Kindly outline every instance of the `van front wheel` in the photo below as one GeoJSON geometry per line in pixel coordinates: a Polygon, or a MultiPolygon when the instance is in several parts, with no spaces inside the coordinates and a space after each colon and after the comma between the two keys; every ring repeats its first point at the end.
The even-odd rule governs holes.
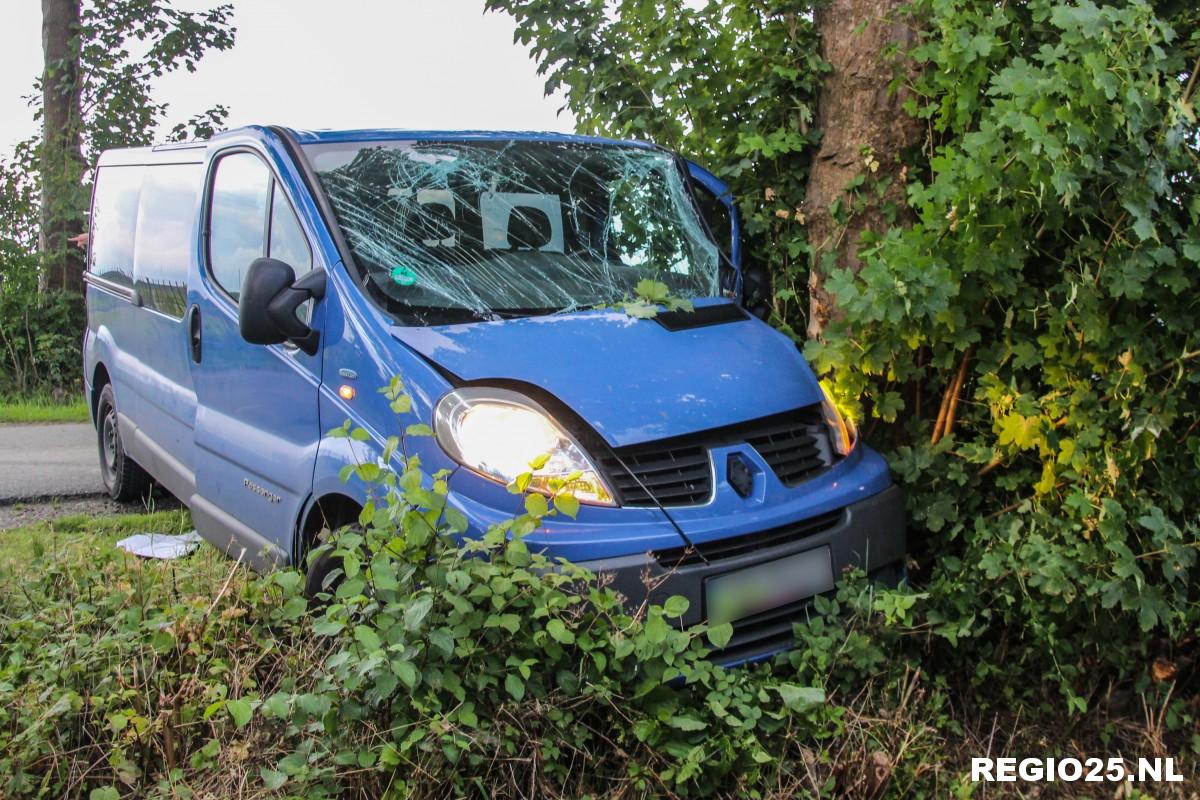
{"type": "MultiPolygon", "coordinates": [[[[345,578],[343,570],[344,559],[335,553],[336,547],[327,547],[314,557],[312,551],[306,556],[304,594],[314,608],[322,606],[334,595],[345,578]]],[[[326,525],[316,536],[313,543],[314,548],[329,544],[333,541],[334,535],[326,525]]],[[[356,524],[339,527],[338,531],[348,531],[363,535],[363,529],[356,524]]]]}
{"type": "Polygon", "coordinates": [[[122,445],[111,384],[106,384],[102,389],[98,400],[96,417],[100,468],[103,485],[112,499],[121,502],[144,499],[150,493],[151,477],[126,454],[122,445]]]}

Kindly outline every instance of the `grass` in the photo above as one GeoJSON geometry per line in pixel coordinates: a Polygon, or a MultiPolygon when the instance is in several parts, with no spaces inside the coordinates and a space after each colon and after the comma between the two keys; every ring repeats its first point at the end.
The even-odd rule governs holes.
{"type": "Polygon", "coordinates": [[[57,403],[46,397],[0,399],[0,423],[38,423],[87,422],[89,418],[89,411],[85,400],[81,397],[67,403],[57,403]]]}
{"type": "Polygon", "coordinates": [[[0,587],[10,579],[19,581],[38,555],[51,554],[56,563],[79,563],[112,550],[117,541],[132,534],[154,532],[174,534],[184,533],[192,529],[190,514],[186,509],[104,517],[94,517],[86,515],[70,515],[0,532],[0,587]]]}

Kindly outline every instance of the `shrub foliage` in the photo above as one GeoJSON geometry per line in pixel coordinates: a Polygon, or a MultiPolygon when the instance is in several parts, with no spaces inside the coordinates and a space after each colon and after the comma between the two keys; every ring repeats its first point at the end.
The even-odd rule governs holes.
{"type": "MultiPolygon", "coordinates": [[[[884,669],[886,642],[863,633],[886,617],[903,622],[912,599],[907,592],[872,589],[859,574],[816,609],[830,617],[800,631],[807,644],[789,660],[736,670],[718,668],[705,656],[730,639],[731,625],[678,627],[687,602],[680,597],[630,610],[596,575],[530,551],[522,539],[550,515],[576,512],[574,498],[512,492],[518,513],[477,540],[460,540],[466,523],[447,501],[446,474],[425,475],[417,459],[403,456],[402,435],[387,443],[396,471],[367,461],[347,471],[372,486],[375,498],[363,511],[358,526],[332,534],[310,557],[332,557],[338,566],[312,606],[302,593],[303,575],[294,569],[256,578],[205,553],[178,564],[134,563],[112,552],[95,561],[68,561],[56,553],[35,562],[20,591],[0,595],[0,791],[11,797],[87,796],[91,798],[259,796],[407,798],[572,796],[807,795],[936,785],[947,777],[915,767],[939,742],[925,716],[939,712],[938,702],[904,708],[923,682],[900,666],[884,669]],[[854,674],[869,696],[828,703],[826,684],[833,674],[854,674]],[[906,754],[914,766],[879,774],[863,756],[872,750],[906,754]],[[864,706],[885,722],[865,723],[864,706]],[[859,612],[842,620],[839,602],[859,612]]],[[[387,390],[396,409],[410,404],[398,381],[387,390]]],[[[348,424],[333,435],[366,438],[348,424]]]]}

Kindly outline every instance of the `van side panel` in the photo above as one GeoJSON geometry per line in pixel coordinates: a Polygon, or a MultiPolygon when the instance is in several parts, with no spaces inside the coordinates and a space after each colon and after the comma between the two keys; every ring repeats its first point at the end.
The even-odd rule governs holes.
{"type": "MultiPolygon", "coordinates": [[[[191,366],[198,400],[194,431],[196,491],[190,502],[198,532],[215,545],[259,568],[287,561],[291,555],[297,523],[311,494],[314,464],[321,431],[318,414],[318,396],[322,372],[322,352],[310,355],[289,344],[266,346],[247,343],[240,335],[238,317],[239,274],[258,256],[286,256],[298,272],[326,266],[303,212],[305,198],[277,177],[288,167],[254,139],[241,139],[230,148],[211,148],[200,219],[206,234],[198,236],[195,279],[189,286],[188,301],[202,321],[202,358],[191,366]],[[285,249],[277,236],[286,230],[271,209],[301,209],[298,221],[305,242],[285,249]],[[311,265],[299,261],[310,256],[304,245],[311,251],[311,265]]],[[[309,323],[316,331],[323,331],[324,302],[315,304],[309,323]]]]}
{"type": "Polygon", "coordinates": [[[186,315],[186,284],[191,264],[202,175],[201,163],[179,163],[173,155],[169,160],[150,151],[122,151],[126,157],[117,159],[106,153],[97,171],[91,215],[87,303],[89,325],[85,363],[88,380],[102,364],[112,381],[123,446],[131,457],[165,487],[186,501],[194,486],[192,467],[192,433],[196,405],[190,368],[186,315]]]}
{"type": "MultiPolygon", "coordinates": [[[[111,381],[117,408],[123,414],[137,419],[137,372],[141,365],[129,349],[140,338],[133,288],[133,252],[143,165],[99,168],[96,175],[90,229],[87,300],[90,350],[96,354],[95,362],[104,364],[111,381]]],[[[96,364],[91,363],[88,370],[90,378],[96,364]]]]}
{"type": "Polygon", "coordinates": [[[134,284],[141,305],[137,312],[139,341],[125,345],[137,355],[140,365],[133,383],[139,393],[137,424],[146,436],[175,459],[174,471],[189,477],[193,470],[193,430],[197,403],[192,379],[186,314],[187,281],[203,176],[201,164],[165,164],[146,167],[140,196],[133,262],[134,284]]]}

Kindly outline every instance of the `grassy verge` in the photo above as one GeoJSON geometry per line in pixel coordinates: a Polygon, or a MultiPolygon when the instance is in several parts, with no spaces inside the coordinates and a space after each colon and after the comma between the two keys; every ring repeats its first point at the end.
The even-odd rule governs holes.
{"type": "Polygon", "coordinates": [[[86,422],[89,418],[89,411],[86,403],[81,397],[69,403],[56,403],[48,398],[6,398],[0,400],[0,424],[9,423],[45,423],[68,422],[86,422]]]}
{"type": "Polygon", "coordinates": [[[85,515],[70,515],[0,532],[0,587],[11,581],[19,582],[30,576],[25,573],[35,561],[41,560],[69,565],[86,563],[113,551],[115,542],[134,533],[158,532],[176,534],[192,530],[189,511],[178,510],[95,518],[85,515]]]}
{"type": "Polygon", "coordinates": [[[415,557],[396,563],[421,572],[412,584],[418,594],[442,572],[464,574],[462,591],[439,588],[425,608],[408,602],[395,618],[387,616],[388,562],[372,560],[372,597],[345,591],[344,603],[309,610],[298,595],[299,574],[285,570],[258,578],[208,545],[177,561],[141,560],[113,548],[115,540],[135,532],[190,530],[190,515],[184,510],[108,517],[69,516],[0,533],[0,797],[167,798],[435,798],[464,795],[462,772],[483,797],[672,797],[1114,797],[1110,784],[995,784],[984,789],[968,780],[970,759],[978,755],[1175,756],[1189,782],[1136,788],[1117,797],[1195,798],[1195,761],[1166,726],[1167,704],[1151,686],[1115,715],[1100,701],[1088,715],[1066,714],[1050,692],[1043,703],[988,704],[957,675],[937,675],[936,665],[907,662],[902,640],[882,627],[869,587],[847,585],[838,593],[843,613],[818,617],[798,631],[799,649],[772,664],[721,671],[698,670],[693,684],[656,688],[641,677],[658,652],[681,658],[669,641],[685,634],[623,617],[612,646],[599,641],[606,618],[595,607],[577,607],[556,577],[494,559],[442,558],[449,571],[415,557]],[[628,674],[596,667],[597,647],[610,666],[631,638],[628,674]],[[435,614],[470,630],[423,625],[435,614]],[[363,603],[370,613],[346,617],[349,602],[363,603]],[[509,669],[489,679],[488,657],[509,669]],[[588,746],[587,735],[614,742],[608,749],[588,746]],[[541,622],[552,612],[564,627],[541,622]],[[691,763],[695,778],[678,776],[691,763]]]}

